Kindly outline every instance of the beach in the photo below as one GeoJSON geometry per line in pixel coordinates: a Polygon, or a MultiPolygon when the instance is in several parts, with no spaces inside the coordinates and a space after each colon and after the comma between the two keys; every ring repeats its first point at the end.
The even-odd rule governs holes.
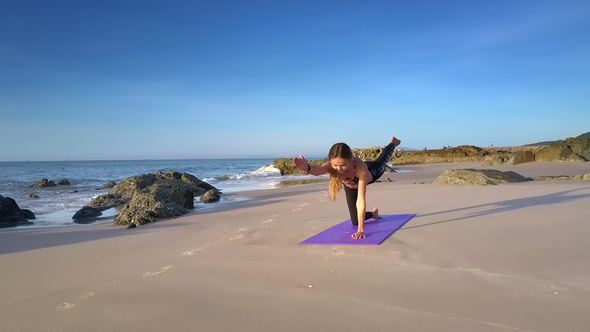
{"type": "Polygon", "coordinates": [[[0,229],[0,324],[5,331],[303,331],[588,331],[590,324],[590,208],[590,181],[552,180],[485,186],[438,185],[430,183],[447,168],[489,168],[515,171],[525,176],[582,174],[590,172],[590,163],[549,162],[490,167],[464,163],[422,165],[399,167],[412,172],[386,173],[381,182],[370,185],[367,195],[367,208],[379,207],[381,214],[418,214],[379,246],[299,245],[300,241],[349,218],[343,192],[335,203],[329,200],[326,183],[230,193],[227,203],[208,206],[181,217],[129,229],[103,224],[74,227],[0,229]]]}

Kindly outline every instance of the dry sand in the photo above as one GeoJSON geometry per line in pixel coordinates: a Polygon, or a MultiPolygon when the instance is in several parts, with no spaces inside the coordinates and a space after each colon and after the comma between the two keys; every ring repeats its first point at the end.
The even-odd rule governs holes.
{"type": "MultiPolygon", "coordinates": [[[[590,182],[556,180],[482,187],[418,184],[431,181],[446,168],[480,167],[467,164],[442,164],[403,167],[416,172],[385,175],[395,181],[372,184],[368,191],[368,208],[378,206],[382,214],[415,213],[419,214],[380,246],[301,246],[298,242],[348,217],[343,193],[335,204],[327,198],[326,183],[244,193],[232,197],[245,199],[199,210],[181,218],[156,223],[131,230],[104,225],[0,230],[0,330],[6,331],[438,331],[590,331],[590,182]]],[[[590,163],[539,163],[496,168],[513,170],[525,175],[572,175],[590,172],[590,163]]]]}

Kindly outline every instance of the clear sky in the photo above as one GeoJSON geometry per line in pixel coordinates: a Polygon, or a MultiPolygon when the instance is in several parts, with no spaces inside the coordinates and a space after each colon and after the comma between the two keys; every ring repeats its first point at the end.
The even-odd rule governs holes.
{"type": "Polygon", "coordinates": [[[384,145],[393,133],[402,140],[402,146],[416,148],[466,144],[508,146],[569,137],[590,131],[590,2],[584,1],[172,1],[1,1],[0,13],[0,160],[74,160],[99,159],[194,158],[262,156],[325,155],[332,143],[343,141],[354,147],[384,145]]]}

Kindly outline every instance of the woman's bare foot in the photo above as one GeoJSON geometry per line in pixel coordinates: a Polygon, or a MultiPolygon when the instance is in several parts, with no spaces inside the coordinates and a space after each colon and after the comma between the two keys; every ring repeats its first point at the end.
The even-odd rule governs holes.
{"type": "Polygon", "coordinates": [[[379,212],[379,209],[378,208],[374,208],[372,211],[373,217],[375,219],[380,219],[381,217],[378,212],[379,212]]]}
{"type": "Polygon", "coordinates": [[[395,144],[393,145],[396,146],[397,146],[402,142],[394,136],[392,136],[391,139],[391,143],[395,144]]]}

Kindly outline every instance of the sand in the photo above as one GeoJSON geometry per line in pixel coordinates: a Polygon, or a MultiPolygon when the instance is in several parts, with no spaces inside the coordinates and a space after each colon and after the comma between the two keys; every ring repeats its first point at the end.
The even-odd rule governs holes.
{"type": "MultiPolygon", "coordinates": [[[[301,246],[297,242],[348,218],[343,193],[335,203],[328,200],[326,183],[242,193],[228,196],[236,201],[201,209],[185,216],[129,230],[105,224],[71,227],[3,229],[0,233],[0,327],[4,331],[362,331],[586,331],[590,330],[590,182],[554,180],[480,187],[429,184],[445,168],[481,167],[473,164],[441,164],[403,167],[415,172],[385,175],[383,182],[370,185],[368,192],[368,208],[378,206],[382,214],[409,213],[419,214],[380,246],[301,246]]],[[[590,163],[539,163],[495,168],[516,171],[526,176],[545,175],[572,175],[590,172],[590,163]]]]}

